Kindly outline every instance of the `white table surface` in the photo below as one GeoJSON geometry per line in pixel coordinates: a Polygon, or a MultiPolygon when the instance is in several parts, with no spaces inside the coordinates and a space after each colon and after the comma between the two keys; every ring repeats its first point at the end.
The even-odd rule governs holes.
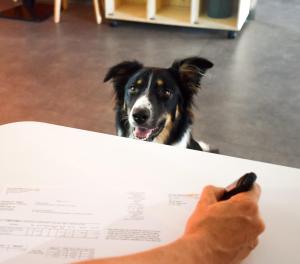
{"type": "Polygon", "coordinates": [[[211,184],[219,186],[226,186],[247,172],[254,171],[258,176],[258,182],[263,190],[260,202],[261,213],[266,223],[266,231],[261,237],[259,246],[244,263],[269,264],[300,263],[299,247],[300,243],[300,170],[292,168],[242,159],[167,146],[76,129],[43,123],[33,122],[19,122],[0,126],[0,184],[18,186],[83,186],[87,187],[106,184],[108,186],[125,186],[135,189],[144,188],[152,188],[158,191],[163,188],[164,190],[196,193],[200,192],[204,185],[211,184]]]}

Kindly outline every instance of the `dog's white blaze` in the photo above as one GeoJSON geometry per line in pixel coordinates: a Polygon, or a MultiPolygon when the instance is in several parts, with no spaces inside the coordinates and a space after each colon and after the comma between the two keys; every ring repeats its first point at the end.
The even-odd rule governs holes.
{"type": "Polygon", "coordinates": [[[148,109],[150,113],[150,119],[152,118],[153,108],[151,103],[149,99],[149,94],[148,92],[151,86],[152,81],[153,77],[153,73],[152,72],[149,78],[146,90],[143,96],[140,97],[134,104],[130,112],[129,117],[129,122],[131,126],[134,126],[133,111],[134,113],[135,109],[141,108],[142,109],[148,109]]]}
{"type": "Polygon", "coordinates": [[[150,101],[148,96],[146,95],[143,96],[136,101],[131,111],[132,111],[137,108],[147,109],[151,111],[150,112],[152,111],[152,105],[150,101]]]}
{"type": "Polygon", "coordinates": [[[147,86],[146,90],[146,94],[150,89],[153,77],[153,71],[150,75],[147,86]]]}
{"type": "Polygon", "coordinates": [[[189,128],[182,137],[181,140],[174,144],[172,145],[178,147],[186,148],[190,140],[191,134],[191,129],[189,128]]]}
{"type": "Polygon", "coordinates": [[[135,110],[136,109],[140,108],[141,109],[148,109],[150,112],[150,119],[152,116],[152,112],[153,110],[152,105],[147,95],[143,95],[145,96],[140,97],[135,103],[132,108],[129,115],[129,122],[132,126],[134,123],[133,114],[135,110]]]}

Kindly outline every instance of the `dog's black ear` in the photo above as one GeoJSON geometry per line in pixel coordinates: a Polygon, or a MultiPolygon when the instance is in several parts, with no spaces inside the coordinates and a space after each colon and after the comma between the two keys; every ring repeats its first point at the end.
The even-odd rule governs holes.
{"type": "Polygon", "coordinates": [[[213,63],[208,60],[204,58],[198,57],[191,57],[181,60],[176,60],[170,68],[171,72],[175,73],[182,89],[183,94],[187,99],[191,99],[193,95],[197,93],[197,92],[200,87],[200,83],[202,78],[207,70],[213,67],[213,63]]]}
{"type": "Polygon", "coordinates": [[[110,68],[106,75],[104,79],[104,82],[106,82],[112,79],[114,83],[117,80],[123,79],[127,79],[136,72],[143,67],[143,65],[137,61],[124,61],[110,68]]]}
{"type": "Polygon", "coordinates": [[[123,62],[118,64],[110,68],[106,75],[104,79],[104,82],[111,80],[113,81],[115,94],[116,94],[116,103],[121,105],[123,104],[124,96],[124,89],[127,82],[131,76],[143,67],[144,66],[140,63],[136,61],[125,61],[123,62]]]}

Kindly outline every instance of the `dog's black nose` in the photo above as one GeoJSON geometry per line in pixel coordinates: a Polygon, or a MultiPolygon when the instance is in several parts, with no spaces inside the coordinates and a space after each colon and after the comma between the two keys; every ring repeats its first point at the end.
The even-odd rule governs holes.
{"type": "Polygon", "coordinates": [[[133,117],[134,121],[139,125],[142,125],[143,124],[149,119],[150,115],[150,111],[148,109],[144,108],[137,108],[139,109],[135,109],[133,113],[133,117]]]}

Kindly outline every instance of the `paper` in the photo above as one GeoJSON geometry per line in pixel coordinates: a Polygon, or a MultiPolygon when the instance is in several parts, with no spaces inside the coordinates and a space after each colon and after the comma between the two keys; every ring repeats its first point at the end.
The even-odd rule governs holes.
{"type": "Polygon", "coordinates": [[[101,188],[93,190],[87,189],[37,188],[19,187],[0,187],[0,263],[68,263],[87,259],[120,255],[127,254],[155,247],[172,241],[182,235],[186,221],[193,209],[199,197],[195,195],[169,193],[159,194],[137,190],[124,190],[101,188]]]}

